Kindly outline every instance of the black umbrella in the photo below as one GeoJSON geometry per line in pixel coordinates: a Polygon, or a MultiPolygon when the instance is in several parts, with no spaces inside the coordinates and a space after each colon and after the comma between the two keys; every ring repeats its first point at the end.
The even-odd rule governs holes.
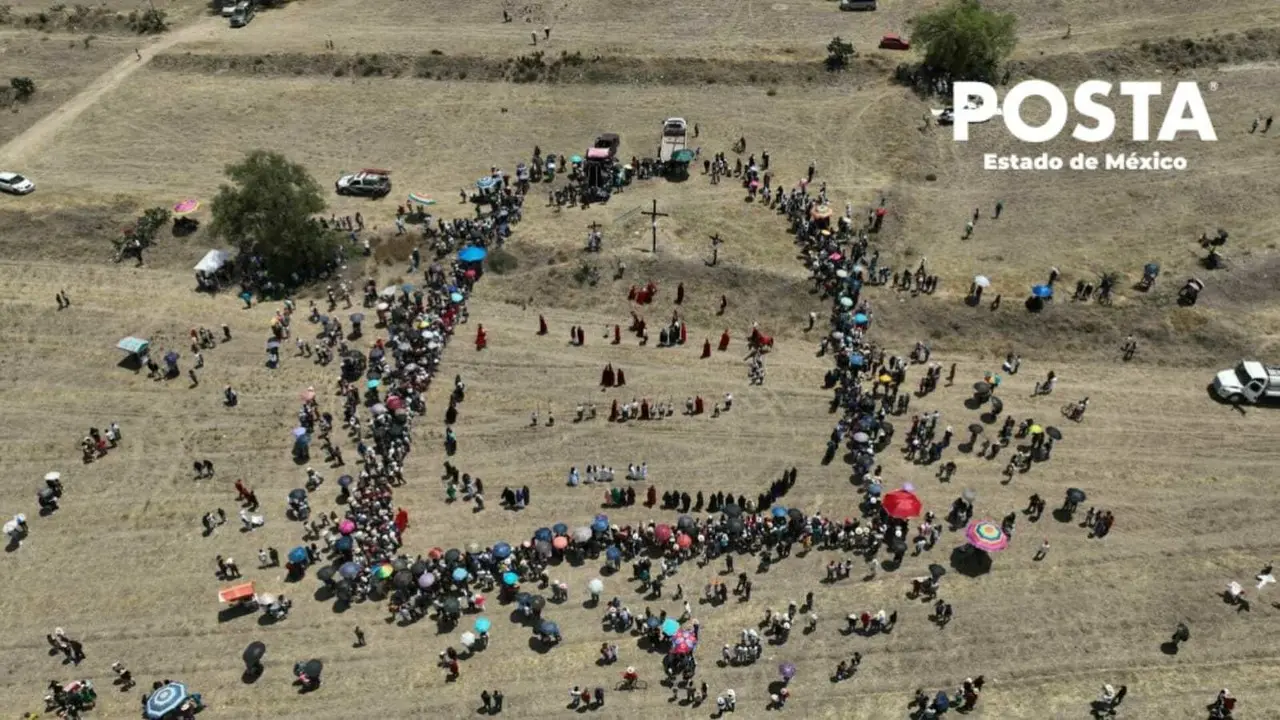
{"type": "Polygon", "coordinates": [[[521,592],[516,594],[515,598],[515,602],[519,605],[527,606],[531,604],[533,597],[532,595],[526,592],[521,592]]]}
{"type": "Polygon", "coordinates": [[[323,583],[327,585],[333,581],[333,577],[336,572],[335,568],[331,566],[327,566],[320,569],[317,573],[317,578],[323,583]]]}
{"type": "Polygon", "coordinates": [[[992,388],[990,384],[982,381],[974,382],[973,388],[976,394],[986,394],[990,393],[992,388]]]}
{"type": "Polygon", "coordinates": [[[690,531],[695,527],[696,522],[690,515],[682,515],[678,518],[677,527],[683,531],[690,531]]]}
{"type": "Polygon", "coordinates": [[[907,552],[907,544],[905,539],[896,536],[889,542],[889,549],[895,554],[907,552]]]}
{"type": "Polygon", "coordinates": [[[1074,503],[1079,503],[1085,501],[1087,497],[1086,493],[1082,490],[1078,488],[1071,488],[1066,491],[1066,494],[1068,500],[1074,503]]]}
{"type": "Polygon", "coordinates": [[[442,611],[448,614],[456,614],[460,613],[460,604],[457,598],[452,598],[452,597],[445,600],[442,605],[442,611]]]}
{"type": "Polygon", "coordinates": [[[392,562],[393,570],[397,571],[408,570],[410,566],[408,560],[402,557],[397,559],[392,562]]]}
{"type": "Polygon", "coordinates": [[[298,501],[305,500],[307,497],[306,489],[298,488],[291,491],[288,496],[289,500],[294,501],[298,501]]]}
{"type": "Polygon", "coordinates": [[[317,659],[312,659],[300,664],[298,670],[302,673],[310,677],[313,681],[319,678],[323,668],[323,663],[317,659]]]}
{"type": "Polygon", "coordinates": [[[253,668],[260,664],[262,659],[265,655],[267,649],[265,644],[260,641],[254,641],[247,646],[241,655],[246,668],[253,668]]]}
{"type": "Polygon", "coordinates": [[[414,577],[406,570],[402,570],[395,573],[392,577],[393,585],[397,588],[409,588],[415,585],[414,577]]]}
{"type": "Polygon", "coordinates": [[[723,514],[730,518],[739,518],[742,514],[742,509],[735,503],[725,503],[722,509],[723,514]]]}
{"type": "Polygon", "coordinates": [[[946,574],[946,568],[938,564],[932,564],[927,568],[935,581],[946,574]]]}
{"type": "Polygon", "coordinates": [[[461,551],[455,548],[456,549],[451,549],[446,552],[444,558],[447,563],[452,564],[456,564],[461,558],[461,551]]]}
{"type": "Polygon", "coordinates": [[[968,430],[975,435],[981,434],[985,428],[981,424],[977,423],[973,423],[968,426],[968,430]]]}
{"type": "Polygon", "coordinates": [[[541,612],[545,607],[547,602],[545,597],[540,595],[534,595],[530,604],[531,609],[535,612],[541,612]]]}
{"type": "Polygon", "coordinates": [[[1003,410],[1003,401],[998,397],[992,397],[990,409],[993,415],[999,415],[1003,410]]]}
{"type": "Polygon", "coordinates": [[[729,519],[727,526],[729,532],[736,534],[741,533],[744,529],[744,523],[740,517],[734,517],[729,519]]]}
{"type": "Polygon", "coordinates": [[[1062,440],[1062,434],[1060,430],[1056,427],[1050,426],[1045,429],[1045,433],[1051,438],[1056,441],[1062,440]]]}
{"type": "Polygon", "coordinates": [[[799,522],[803,522],[805,518],[804,512],[797,508],[793,508],[788,511],[788,517],[792,520],[799,522]]]}
{"type": "Polygon", "coordinates": [[[416,577],[420,577],[423,573],[428,572],[428,566],[425,562],[419,561],[414,563],[410,568],[410,572],[416,577]]]}

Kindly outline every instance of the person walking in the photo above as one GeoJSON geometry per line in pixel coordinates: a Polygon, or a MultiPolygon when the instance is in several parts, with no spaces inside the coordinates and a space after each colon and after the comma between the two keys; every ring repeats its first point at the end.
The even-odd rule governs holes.
{"type": "MultiPolygon", "coordinates": [[[[365,634],[361,627],[357,626],[354,627],[354,633],[356,640],[355,647],[365,647],[367,643],[365,634]]],[[[488,706],[488,702],[486,699],[486,709],[488,706]]]]}
{"type": "Polygon", "coordinates": [[[1045,538],[1033,558],[1034,561],[1038,562],[1043,560],[1047,555],[1050,548],[1050,544],[1047,538],[1045,538]]]}

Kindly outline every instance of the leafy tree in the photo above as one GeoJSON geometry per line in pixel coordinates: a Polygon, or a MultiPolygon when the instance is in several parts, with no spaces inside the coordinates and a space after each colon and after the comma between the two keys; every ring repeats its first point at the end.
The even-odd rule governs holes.
{"type": "Polygon", "coordinates": [[[132,29],[139,34],[158,34],[166,31],[168,27],[166,11],[152,7],[143,10],[130,12],[129,24],[132,29]]]}
{"type": "Polygon", "coordinates": [[[28,77],[11,77],[10,84],[15,99],[19,101],[27,101],[36,91],[36,86],[33,80],[28,77]]]}
{"type": "Polygon", "coordinates": [[[303,167],[274,152],[255,150],[239,163],[227,166],[225,173],[232,183],[222,185],[211,204],[211,234],[229,241],[238,249],[242,260],[253,257],[274,281],[291,286],[325,271],[337,257],[338,235],[322,228],[313,216],[326,209],[319,186],[303,167]]]}
{"type": "Polygon", "coordinates": [[[993,82],[1000,63],[1010,55],[1016,45],[1016,18],[1011,14],[984,9],[978,0],[954,0],[935,11],[918,15],[913,21],[912,41],[925,49],[925,67],[952,80],[993,82]]]}
{"type": "Polygon", "coordinates": [[[826,47],[828,53],[825,63],[828,70],[833,71],[843,70],[848,66],[850,58],[855,54],[855,49],[853,45],[836,35],[826,47]]]}

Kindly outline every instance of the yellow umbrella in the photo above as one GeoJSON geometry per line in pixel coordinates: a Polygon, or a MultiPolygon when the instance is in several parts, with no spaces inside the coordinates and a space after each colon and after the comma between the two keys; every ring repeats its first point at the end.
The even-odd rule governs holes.
{"type": "Polygon", "coordinates": [[[888,384],[892,382],[892,378],[889,374],[884,374],[878,377],[879,382],[884,384],[888,384]]]}
{"type": "Polygon", "coordinates": [[[1043,428],[1039,425],[1032,425],[1029,429],[1030,434],[1040,434],[1044,432],[1043,428]]]}

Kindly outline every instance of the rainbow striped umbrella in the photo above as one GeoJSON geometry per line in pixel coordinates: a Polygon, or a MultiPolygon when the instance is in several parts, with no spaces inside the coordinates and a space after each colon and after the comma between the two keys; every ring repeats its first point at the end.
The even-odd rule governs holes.
{"type": "Polygon", "coordinates": [[[1000,526],[989,520],[971,522],[966,531],[966,538],[970,545],[977,549],[987,552],[995,552],[1005,549],[1008,544],[1008,537],[1000,526]]]}

